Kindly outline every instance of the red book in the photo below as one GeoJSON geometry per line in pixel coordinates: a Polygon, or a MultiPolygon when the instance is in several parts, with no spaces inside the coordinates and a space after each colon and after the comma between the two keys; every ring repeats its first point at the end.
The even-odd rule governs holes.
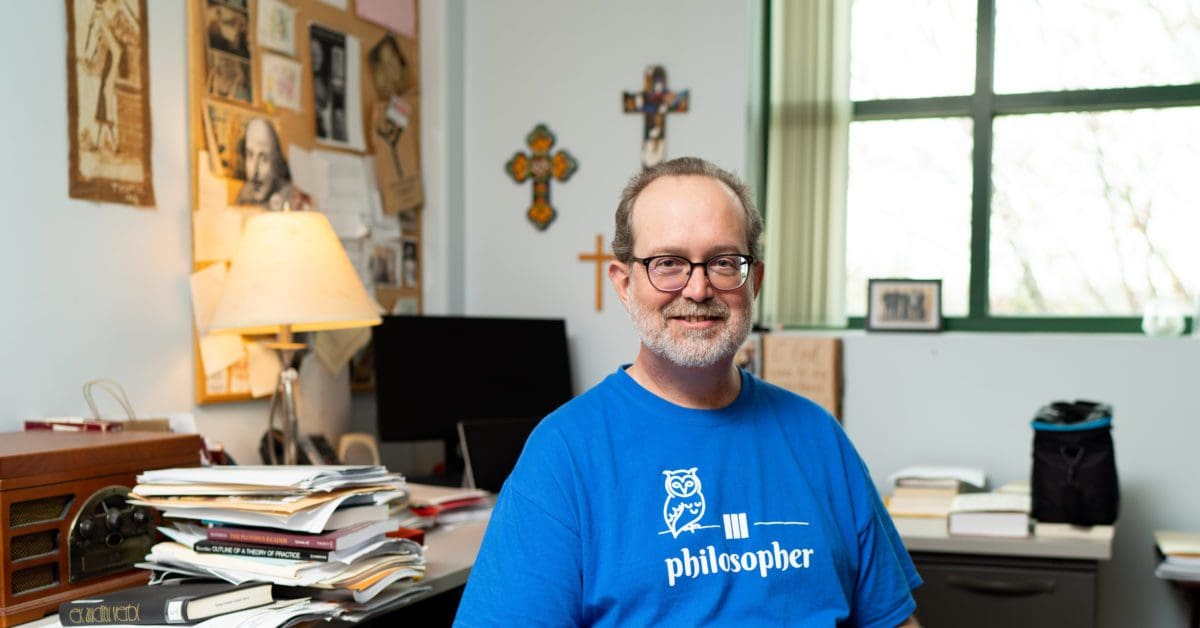
{"type": "Polygon", "coordinates": [[[326,550],[338,550],[358,545],[369,539],[377,537],[382,538],[399,527],[396,520],[389,519],[381,521],[365,522],[326,532],[315,534],[265,528],[247,528],[231,526],[209,526],[206,535],[209,540],[219,541],[326,550]]]}
{"type": "Polygon", "coordinates": [[[425,545],[425,531],[418,528],[400,527],[398,529],[388,532],[386,536],[394,538],[407,538],[421,545],[425,545]]]}
{"type": "Polygon", "coordinates": [[[107,432],[122,431],[124,426],[121,421],[89,418],[85,419],[77,418],[49,418],[37,420],[25,420],[23,429],[30,430],[75,431],[100,432],[107,432]]]}

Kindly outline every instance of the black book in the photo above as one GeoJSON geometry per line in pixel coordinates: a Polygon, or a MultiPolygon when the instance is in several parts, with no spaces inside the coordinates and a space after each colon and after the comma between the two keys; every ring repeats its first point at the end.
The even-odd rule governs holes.
{"type": "Polygon", "coordinates": [[[192,624],[213,617],[266,604],[273,603],[272,584],[268,582],[252,582],[236,585],[226,582],[203,581],[139,586],[66,602],[59,606],[59,620],[62,626],[101,626],[117,624],[143,625],[192,624]]]}
{"type": "Polygon", "coordinates": [[[226,542],[203,539],[194,543],[193,550],[199,553],[207,553],[253,557],[328,562],[330,552],[326,550],[292,547],[284,547],[262,544],[226,542]]]}

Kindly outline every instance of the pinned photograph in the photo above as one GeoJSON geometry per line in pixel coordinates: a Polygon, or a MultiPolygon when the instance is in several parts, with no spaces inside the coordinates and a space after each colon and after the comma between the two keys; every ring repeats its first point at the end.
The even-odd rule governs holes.
{"type": "Polygon", "coordinates": [[[207,0],[205,14],[208,49],[229,53],[246,59],[250,59],[250,16],[244,0],[207,0]]]}
{"type": "Polygon", "coordinates": [[[249,59],[214,50],[210,50],[207,55],[208,59],[207,91],[208,95],[251,103],[253,99],[250,64],[249,59]]]}
{"type": "Polygon", "coordinates": [[[416,240],[411,238],[404,238],[402,241],[402,269],[404,288],[420,288],[420,278],[418,254],[418,244],[416,240]]]}
{"type": "Polygon", "coordinates": [[[941,308],[941,279],[870,279],[868,283],[868,311],[865,326],[868,331],[941,331],[943,323],[941,308]]]}
{"type": "Polygon", "coordinates": [[[369,260],[369,265],[373,283],[377,286],[388,287],[401,287],[400,272],[401,264],[399,243],[391,242],[375,242],[369,260]]]}
{"type": "Polygon", "coordinates": [[[358,38],[313,23],[309,27],[310,41],[310,63],[313,96],[314,136],[318,142],[359,150],[365,150],[361,124],[359,61],[358,38]]]}

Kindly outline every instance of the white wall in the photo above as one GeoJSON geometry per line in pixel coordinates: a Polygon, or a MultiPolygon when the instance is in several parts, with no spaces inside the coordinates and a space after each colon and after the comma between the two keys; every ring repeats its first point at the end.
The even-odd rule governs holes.
{"type": "Polygon", "coordinates": [[[523,0],[467,3],[465,47],[465,250],[466,312],[471,314],[555,316],[567,318],[578,391],[595,383],[635,354],[638,342],[604,272],[603,311],[595,311],[595,264],[578,261],[578,253],[594,251],[596,234],[603,235],[606,251],[613,235],[613,215],[623,183],[640,169],[641,115],[622,113],[622,91],[641,91],[645,65],[665,65],[670,89],[691,89],[690,111],[667,115],[667,156],[700,155],[740,173],[745,173],[748,3],[713,0],[578,2],[523,0]],[[559,216],[545,231],[538,231],[524,216],[532,198],[531,183],[515,184],[503,167],[515,151],[529,152],[524,139],[537,123],[545,123],[558,139],[551,151],[566,150],[578,160],[579,168],[569,181],[551,183],[550,200],[559,216]]]}

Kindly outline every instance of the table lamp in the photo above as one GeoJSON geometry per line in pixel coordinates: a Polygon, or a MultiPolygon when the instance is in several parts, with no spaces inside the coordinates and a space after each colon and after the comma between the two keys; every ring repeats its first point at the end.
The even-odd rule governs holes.
{"type": "Polygon", "coordinates": [[[276,341],[264,344],[278,353],[282,368],[272,400],[267,433],[269,462],[279,464],[272,441],[277,409],[282,404],[283,464],[296,464],[298,429],[296,398],[297,369],[292,365],[294,357],[305,345],[293,341],[293,333],[372,326],[381,323],[374,301],[369,295],[326,216],[316,211],[275,211],[255,215],[246,223],[209,328],[209,333],[276,334],[276,341]]]}

